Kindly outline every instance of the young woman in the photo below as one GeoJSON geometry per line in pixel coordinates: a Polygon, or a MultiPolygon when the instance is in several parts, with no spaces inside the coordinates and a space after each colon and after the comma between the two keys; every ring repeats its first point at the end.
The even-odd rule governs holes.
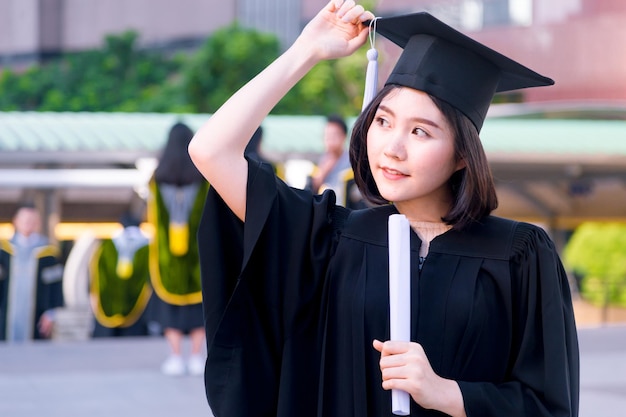
{"type": "Polygon", "coordinates": [[[171,352],[161,366],[161,370],[165,375],[178,376],[187,373],[191,375],[203,375],[205,360],[203,350],[205,339],[205,331],[203,323],[201,280],[198,264],[199,253],[197,247],[194,243],[202,212],[202,205],[207,193],[208,184],[192,163],[186,150],[194,133],[185,123],[177,122],[169,130],[167,140],[150,184],[151,193],[148,202],[148,221],[155,227],[155,235],[149,246],[149,264],[151,284],[157,297],[151,307],[156,321],[160,323],[171,352]],[[186,335],[189,336],[190,350],[187,360],[184,360],[183,344],[186,335]]]}
{"type": "Polygon", "coordinates": [[[379,207],[353,211],[336,205],[333,191],[318,195],[288,187],[274,176],[271,167],[243,158],[246,141],[282,96],[319,61],[349,55],[365,43],[372,14],[353,2],[333,0],[307,25],[292,47],[233,96],[199,130],[188,148],[195,164],[211,184],[199,233],[208,355],[205,379],[208,399],[215,416],[392,416],[390,390],[399,389],[411,394],[411,416],[576,416],[578,407],[578,349],[568,283],[554,246],[544,231],[534,226],[490,216],[497,203],[494,187],[478,134],[494,91],[547,84],[551,81],[463,36],[427,15],[377,20],[378,30],[405,49],[386,85],[359,117],[353,130],[350,151],[356,181],[363,195],[379,207]],[[411,342],[389,341],[388,216],[398,213],[408,217],[411,229],[411,342]]]}

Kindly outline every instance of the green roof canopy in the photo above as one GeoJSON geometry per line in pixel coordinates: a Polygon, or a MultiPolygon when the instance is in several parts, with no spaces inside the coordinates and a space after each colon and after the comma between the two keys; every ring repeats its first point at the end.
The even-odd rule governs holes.
{"type": "MultiPolygon", "coordinates": [[[[196,131],[209,116],[205,114],[107,113],[68,113],[0,112],[0,164],[27,163],[30,158],[35,162],[62,162],[105,163],[133,162],[138,156],[155,156],[164,145],[169,128],[177,121],[185,122],[196,131]],[[78,162],[71,156],[78,155],[78,162]]],[[[485,123],[481,135],[487,155],[512,155],[519,158],[534,156],[544,158],[554,155],[560,159],[566,156],[575,158],[602,157],[626,157],[626,120],[535,119],[502,118],[490,117],[485,123]]],[[[322,151],[322,137],[325,118],[320,116],[270,116],[263,122],[264,134],[263,149],[277,159],[302,155],[311,155],[322,151]]]]}

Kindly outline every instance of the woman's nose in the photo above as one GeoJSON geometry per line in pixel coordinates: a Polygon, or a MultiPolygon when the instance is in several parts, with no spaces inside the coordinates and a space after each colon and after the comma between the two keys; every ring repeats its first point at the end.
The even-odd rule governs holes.
{"type": "Polygon", "coordinates": [[[406,151],[404,141],[399,135],[394,135],[387,144],[384,149],[384,153],[387,157],[399,160],[402,160],[406,158],[406,151]]]}

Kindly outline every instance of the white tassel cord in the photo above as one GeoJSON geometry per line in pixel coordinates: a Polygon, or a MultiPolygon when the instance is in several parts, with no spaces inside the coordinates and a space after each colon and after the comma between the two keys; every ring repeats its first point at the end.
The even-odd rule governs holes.
{"type": "Polygon", "coordinates": [[[379,17],[375,17],[370,23],[370,30],[369,34],[370,48],[367,52],[368,63],[366,73],[365,85],[362,111],[367,107],[377,93],[378,85],[378,52],[375,47],[376,25],[376,21],[379,17]]]}

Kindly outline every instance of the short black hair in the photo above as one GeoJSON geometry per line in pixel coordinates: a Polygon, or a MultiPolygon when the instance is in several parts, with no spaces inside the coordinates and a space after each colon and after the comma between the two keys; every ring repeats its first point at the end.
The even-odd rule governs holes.
{"type": "Polygon", "coordinates": [[[340,115],[336,114],[331,114],[326,117],[326,122],[328,123],[332,123],[337,124],[341,128],[345,135],[347,135],[348,131],[347,125],[345,121],[340,115]]]}
{"type": "Polygon", "coordinates": [[[203,181],[204,179],[193,163],[188,152],[188,146],[194,134],[192,130],[184,123],[178,122],[171,127],[168,133],[168,139],[162,152],[156,169],[154,173],[154,180],[158,183],[165,183],[180,186],[186,185],[203,181]]]}
{"type": "Polygon", "coordinates": [[[14,217],[19,211],[23,209],[38,210],[38,209],[35,203],[31,201],[23,201],[19,203],[14,211],[13,216],[14,217]]]}
{"type": "MultiPolygon", "coordinates": [[[[493,179],[477,129],[470,119],[457,109],[448,103],[431,95],[428,95],[447,119],[454,133],[455,156],[458,160],[463,159],[466,166],[453,174],[448,182],[453,196],[453,202],[451,210],[441,219],[456,229],[461,229],[491,213],[498,205],[493,179]]],[[[408,87],[389,84],[380,91],[357,119],[353,128],[350,145],[350,159],[354,174],[355,182],[364,198],[373,204],[381,205],[390,203],[381,196],[374,179],[369,164],[367,153],[367,134],[380,104],[384,97],[396,89],[408,87]]]]}
{"type": "Polygon", "coordinates": [[[119,220],[120,223],[124,228],[131,227],[135,226],[136,227],[140,226],[141,222],[141,221],[137,216],[132,213],[128,211],[127,211],[122,214],[122,215],[119,220]]]}

